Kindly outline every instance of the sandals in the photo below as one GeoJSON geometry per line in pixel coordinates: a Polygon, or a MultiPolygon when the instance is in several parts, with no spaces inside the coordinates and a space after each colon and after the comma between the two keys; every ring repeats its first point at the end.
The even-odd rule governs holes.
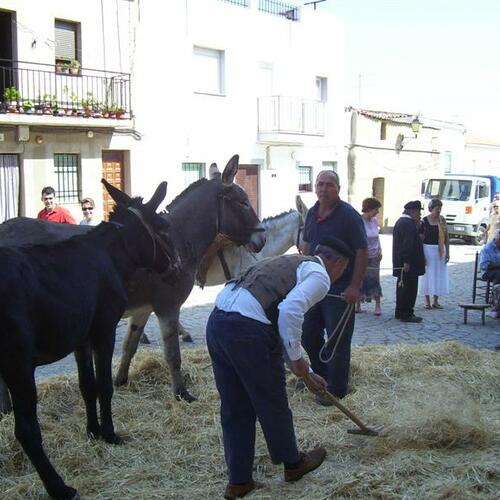
{"type": "Polygon", "coordinates": [[[430,310],[432,308],[430,304],[424,304],[424,309],[430,310]]]}
{"type": "Polygon", "coordinates": [[[437,309],[443,309],[443,306],[442,306],[438,303],[435,304],[434,305],[433,303],[432,308],[437,309]]]}

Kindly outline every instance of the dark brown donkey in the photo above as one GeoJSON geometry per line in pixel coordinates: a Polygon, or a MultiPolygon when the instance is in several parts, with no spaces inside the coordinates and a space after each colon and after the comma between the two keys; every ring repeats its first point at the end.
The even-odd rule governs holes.
{"type": "Polygon", "coordinates": [[[111,408],[113,390],[111,364],[115,340],[115,329],[127,306],[127,283],[139,267],[151,268],[165,276],[178,263],[169,234],[171,228],[166,218],[155,213],[166,194],[166,183],[160,184],[152,199],[144,205],[139,198],[133,199],[103,181],[117,204],[110,218],[111,223],[103,223],[91,232],[58,243],[0,247],[0,372],[11,395],[15,421],[15,434],[38,473],[49,495],[58,499],[79,498],[76,490],[66,484],[53,467],[43,449],[41,433],[37,417],[37,395],[34,373],[36,367],[54,362],[74,351],[78,367],[80,389],[85,403],[87,418],[87,434],[93,438],[101,438],[115,445],[121,441],[114,431],[111,408]],[[99,401],[100,420],[97,415],[97,397],[99,401]]]}
{"type": "MultiPolygon", "coordinates": [[[[171,374],[173,390],[177,397],[190,401],[194,399],[186,389],[181,373],[181,356],[178,336],[180,309],[192,290],[198,266],[203,256],[217,234],[221,234],[237,244],[244,245],[253,252],[259,252],[266,242],[263,227],[251,206],[244,190],[233,182],[238,169],[238,155],[231,158],[221,175],[216,165],[210,167],[210,180],[202,179],[192,184],[169,205],[167,217],[171,224],[170,234],[180,259],[178,277],[166,280],[159,274],[141,270],[136,272],[128,287],[128,303],[124,316],[129,317],[128,331],[123,346],[123,354],[115,382],[118,386],[127,382],[130,363],[150,314],[154,311],[160,324],[165,358],[171,374]]],[[[17,218],[0,225],[0,246],[18,244],[22,238],[25,242],[43,242],[66,239],[71,235],[88,231],[89,227],[49,223],[25,218],[17,218]]]]}

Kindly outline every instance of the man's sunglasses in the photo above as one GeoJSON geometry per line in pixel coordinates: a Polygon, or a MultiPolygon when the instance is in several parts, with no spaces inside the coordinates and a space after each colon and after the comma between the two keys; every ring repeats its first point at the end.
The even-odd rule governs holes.
{"type": "Polygon", "coordinates": [[[84,207],[83,206],[82,211],[91,211],[94,209],[91,207],[84,207]]]}

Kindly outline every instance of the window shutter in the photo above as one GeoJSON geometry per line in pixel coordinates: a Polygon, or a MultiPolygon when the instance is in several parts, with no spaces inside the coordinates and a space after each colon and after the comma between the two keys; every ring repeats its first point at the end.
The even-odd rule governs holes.
{"type": "Polygon", "coordinates": [[[70,60],[77,59],[76,54],[76,25],[68,22],[56,21],[55,26],[55,51],[56,59],[70,60]]]}

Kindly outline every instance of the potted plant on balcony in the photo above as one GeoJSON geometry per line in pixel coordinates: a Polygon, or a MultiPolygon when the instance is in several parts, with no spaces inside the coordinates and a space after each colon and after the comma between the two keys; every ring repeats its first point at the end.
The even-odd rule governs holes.
{"type": "Polygon", "coordinates": [[[124,117],[125,112],[126,112],[125,108],[120,106],[116,106],[115,113],[116,113],[115,115],[117,119],[123,119],[124,117]]]}
{"type": "Polygon", "coordinates": [[[33,108],[34,108],[32,101],[28,100],[25,100],[23,103],[24,112],[27,114],[33,114],[34,110],[33,108]]]}
{"type": "Polygon", "coordinates": [[[80,69],[81,65],[79,61],[75,59],[74,59],[70,61],[69,66],[69,73],[72,75],[79,75],[80,73],[80,69]]]}
{"type": "Polygon", "coordinates": [[[21,95],[19,91],[16,87],[12,86],[5,89],[3,96],[5,100],[8,112],[15,113],[18,111],[17,106],[21,98],[21,95]]]}

